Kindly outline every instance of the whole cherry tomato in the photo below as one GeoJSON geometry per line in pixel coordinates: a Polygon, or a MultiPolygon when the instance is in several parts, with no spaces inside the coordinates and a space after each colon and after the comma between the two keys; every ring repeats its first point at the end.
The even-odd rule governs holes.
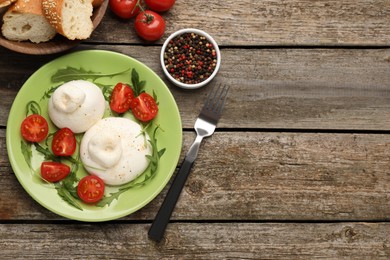
{"type": "Polygon", "coordinates": [[[87,203],[93,203],[97,202],[103,198],[105,186],[103,180],[96,176],[92,175],[89,175],[81,179],[77,187],[77,193],[81,200],[82,200],[87,203]]]}
{"type": "Polygon", "coordinates": [[[73,132],[68,128],[62,128],[55,133],[53,137],[52,144],[52,149],[53,153],[57,156],[71,156],[75,151],[77,144],[76,139],[73,132]]]}
{"type": "Polygon", "coordinates": [[[57,162],[42,162],[40,170],[42,178],[49,182],[57,182],[65,178],[70,172],[70,167],[67,165],[57,162]]]}
{"type": "Polygon", "coordinates": [[[134,97],[134,93],[132,89],[129,85],[122,83],[117,83],[111,95],[110,102],[110,108],[114,111],[118,113],[123,113],[129,110],[130,108],[130,104],[132,100],[134,97]]]}
{"type": "Polygon", "coordinates": [[[138,35],[142,38],[148,41],[155,41],[161,38],[163,35],[165,31],[165,23],[164,19],[160,15],[155,12],[148,10],[145,11],[140,13],[139,13],[136,18],[135,25],[135,29],[138,35]]]}
{"type": "Polygon", "coordinates": [[[45,139],[48,133],[48,124],[45,118],[41,116],[38,114],[32,114],[24,119],[21,124],[21,133],[24,139],[31,142],[39,142],[45,139]]]}
{"type": "Polygon", "coordinates": [[[135,16],[140,12],[140,8],[137,4],[138,0],[109,0],[110,9],[118,16],[125,19],[129,19],[135,16]]]}
{"type": "Polygon", "coordinates": [[[158,111],[158,106],[154,98],[150,95],[145,92],[144,92],[132,100],[131,105],[131,109],[134,116],[141,121],[145,122],[149,121],[155,117],[157,115],[158,111]]]}
{"type": "Polygon", "coordinates": [[[152,10],[158,12],[163,12],[168,10],[175,4],[175,0],[145,0],[146,5],[152,10]]]}

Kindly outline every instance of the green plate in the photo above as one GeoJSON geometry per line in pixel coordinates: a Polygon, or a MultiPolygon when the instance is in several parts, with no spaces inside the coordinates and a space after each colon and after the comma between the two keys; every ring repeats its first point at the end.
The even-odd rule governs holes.
{"type": "MultiPolygon", "coordinates": [[[[182,129],[180,115],[174,98],[166,85],[152,70],[142,63],[125,55],[109,51],[93,50],[72,53],[61,57],[48,63],[35,72],[23,85],[15,99],[10,112],[6,132],[6,140],[8,155],[14,172],[18,180],[31,197],[43,206],[53,212],[67,218],[82,221],[94,222],[111,220],[123,217],[137,211],[156,197],[167,184],[175,169],[180,155],[182,143],[182,129]],[[166,148],[165,154],[161,157],[159,167],[154,178],[144,186],[131,189],[120,195],[119,199],[104,208],[81,203],[82,211],[71,206],[59,197],[53,185],[45,183],[34,174],[34,170],[38,169],[43,159],[33,148],[32,171],[29,167],[22,153],[21,145],[22,139],[20,132],[20,125],[26,115],[25,108],[28,102],[33,100],[39,103],[42,109],[42,115],[48,120],[47,99],[42,99],[45,92],[59,84],[51,83],[51,76],[59,70],[68,66],[84,69],[90,71],[104,73],[113,73],[135,68],[139,74],[140,80],[146,80],[145,90],[149,93],[156,93],[159,104],[159,113],[153,121],[155,125],[160,125],[162,130],[156,134],[158,149],[166,148]]],[[[130,83],[131,70],[122,74],[112,77],[103,77],[96,80],[100,84],[113,86],[118,82],[130,83]]],[[[81,177],[88,175],[81,166],[76,176],[81,177]]],[[[119,187],[106,187],[106,194],[117,191],[119,187]]],[[[51,134],[57,129],[49,122],[51,134]]],[[[154,127],[148,130],[150,135],[154,127]]],[[[142,180],[143,174],[138,178],[142,180]]]]}

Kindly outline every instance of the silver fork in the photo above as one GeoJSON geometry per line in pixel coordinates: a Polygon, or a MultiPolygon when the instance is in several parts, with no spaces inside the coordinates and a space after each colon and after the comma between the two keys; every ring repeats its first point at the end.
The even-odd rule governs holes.
{"type": "Polygon", "coordinates": [[[188,151],[180,169],[177,174],[154,220],[148,233],[149,238],[158,242],[162,238],[173,211],[192,167],[193,163],[197,157],[200,145],[203,138],[210,136],[214,133],[217,124],[221,116],[222,112],[227,96],[229,87],[220,85],[217,88],[213,87],[210,92],[200,113],[194,125],[197,135],[195,140],[188,151]]]}

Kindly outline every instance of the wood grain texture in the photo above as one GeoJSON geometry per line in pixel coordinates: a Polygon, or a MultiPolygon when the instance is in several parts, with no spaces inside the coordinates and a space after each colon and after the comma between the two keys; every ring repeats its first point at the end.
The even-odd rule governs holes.
{"type": "MultiPolygon", "coordinates": [[[[230,85],[231,89],[222,118],[218,127],[235,128],[322,129],[390,130],[390,49],[231,49],[227,48],[222,50],[222,65],[219,73],[211,84],[224,83],[230,85]]],[[[208,91],[207,87],[192,91],[185,91],[170,84],[164,76],[158,61],[160,47],[124,46],[115,46],[97,45],[92,48],[110,50],[126,54],[143,62],[164,79],[175,98],[179,108],[184,128],[192,128],[208,91]]],[[[0,94],[2,101],[0,105],[0,124],[5,125],[12,102],[22,84],[38,67],[61,55],[32,57],[26,61],[24,56],[0,50],[0,55],[6,59],[0,59],[0,67],[5,68],[0,71],[0,94]]],[[[86,46],[80,46],[74,50],[92,49],[86,46]]]]}
{"type": "Polygon", "coordinates": [[[44,259],[48,258],[63,259],[201,259],[284,259],[333,258],[344,258],[363,259],[368,258],[385,259],[390,257],[390,243],[388,235],[390,231],[390,223],[352,223],[306,224],[304,230],[301,223],[236,223],[232,224],[206,223],[174,223],[169,225],[163,240],[157,244],[147,239],[146,234],[150,224],[112,224],[108,223],[99,225],[77,224],[60,225],[56,224],[33,225],[29,224],[14,224],[0,225],[0,259],[44,259]]]}
{"type": "MultiPolygon", "coordinates": [[[[266,220],[317,221],[326,220],[331,221],[340,220],[381,221],[390,219],[390,208],[388,204],[390,196],[390,175],[388,170],[390,166],[390,137],[386,135],[291,133],[279,133],[243,132],[239,133],[217,132],[202,145],[200,153],[172,217],[176,220],[266,220]]],[[[0,185],[0,215],[3,220],[48,219],[62,219],[40,206],[29,197],[17,181],[7,160],[2,156],[0,167],[1,172],[0,185]]],[[[153,219],[166,193],[167,186],[162,193],[146,207],[122,220],[149,220],[153,219]]],[[[182,158],[194,137],[193,133],[185,132],[182,158]]],[[[4,131],[0,131],[0,151],[5,154],[4,131]]]]}
{"type": "Polygon", "coordinates": [[[119,20],[109,9],[91,38],[71,50],[57,54],[29,56],[0,48],[0,259],[235,259],[311,259],[315,258],[342,259],[390,259],[390,253],[390,63],[390,0],[264,0],[220,1],[178,1],[170,11],[162,14],[167,24],[165,36],[154,44],[141,40],[133,30],[134,20],[119,20]],[[169,185],[151,202],[139,211],[115,221],[90,224],[67,220],[46,209],[33,200],[21,187],[8,161],[5,142],[6,123],[12,102],[26,79],[44,64],[64,54],[80,50],[97,49],[110,50],[126,54],[144,63],[165,80],[179,107],[184,132],[181,161],[195,136],[192,128],[209,88],[187,91],[174,87],[164,78],[159,63],[159,54],[162,43],[172,32],[187,27],[200,28],[211,34],[220,45],[222,53],[221,69],[213,84],[220,82],[232,87],[216,133],[204,142],[161,243],[154,243],[147,238],[147,231],[161,204],[169,185]]]}
{"type": "MultiPolygon", "coordinates": [[[[239,1],[231,0],[218,1],[198,0],[191,0],[187,1],[178,1],[172,9],[162,15],[166,21],[166,33],[157,43],[161,44],[171,33],[184,28],[196,28],[204,30],[214,37],[218,44],[225,46],[362,46],[389,46],[390,40],[390,2],[386,0],[345,0],[341,1],[333,0],[287,0],[283,1],[273,0],[260,1],[256,0],[243,0],[239,1]]],[[[143,41],[137,36],[133,27],[133,20],[119,20],[112,12],[108,10],[102,22],[89,42],[143,43],[150,44],[143,41]]]]}

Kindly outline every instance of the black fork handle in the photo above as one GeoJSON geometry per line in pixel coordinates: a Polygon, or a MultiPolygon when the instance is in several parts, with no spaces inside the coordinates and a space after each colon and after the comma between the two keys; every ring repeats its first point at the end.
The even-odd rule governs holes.
{"type": "Polygon", "coordinates": [[[148,234],[149,238],[157,242],[161,240],[163,236],[170,219],[171,215],[180,196],[182,190],[190,173],[193,164],[193,160],[190,160],[186,157],[180,169],[176,175],[166,196],[152,224],[149,230],[148,234]]]}

